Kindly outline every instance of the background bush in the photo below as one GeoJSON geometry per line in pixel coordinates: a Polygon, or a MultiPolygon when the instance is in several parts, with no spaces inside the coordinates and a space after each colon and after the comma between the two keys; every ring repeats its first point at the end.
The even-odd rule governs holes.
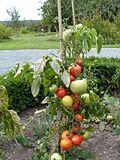
{"type": "MultiPolygon", "coordinates": [[[[86,76],[90,78],[89,84],[90,88],[91,88],[96,91],[100,93],[101,92],[108,93],[112,95],[117,91],[119,92],[120,90],[120,59],[115,58],[96,58],[93,57],[86,59],[84,64],[85,70],[87,73],[88,74],[83,76],[87,77],[86,76]]],[[[84,72],[83,73],[84,75],[84,72]]]]}
{"type": "Polygon", "coordinates": [[[0,78],[0,84],[3,84],[6,88],[8,92],[9,101],[9,105],[10,109],[13,109],[18,112],[28,107],[32,107],[39,104],[39,102],[43,99],[42,86],[39,94],[35,99],[33,96],[31,92],[31,88],[32,74],[31,72],[32,70],[28,64],[26,64],[23,69],[20,75],[18,75],[15,77],[14,78],[16,70],[14,69],[12,70],[7,74],[1,77],[0,78]],[[31,78],[31,82],[30,80],[31,78]]]}
{"type": "Polygon", "coordinates": [[[11,28],[4,25],[1,25],[0,23],[0,39],[9,39],[11,37],[12,33],[12,29],[11,28]]]}
{"type": "Polygon", "coordinates": [[[28,27],[21,27],[20,32],[23,34],[27,34],[29,32],[27,28],[28,27]]]}
{"type": "Polygon", "coordinates": [[[92,18],[90,20],[89,18],[85,19],[82,19],[81,22],[82,24],[91,28],[95,28],[99,35],[100,34],[102,35],[104,39],[104,43],[107,44],[120,43],[120,15],[116,18],[115,22],[111,22],[108,20],[106,20],[102,19],[100,15],[97,15],[92,18]]]}

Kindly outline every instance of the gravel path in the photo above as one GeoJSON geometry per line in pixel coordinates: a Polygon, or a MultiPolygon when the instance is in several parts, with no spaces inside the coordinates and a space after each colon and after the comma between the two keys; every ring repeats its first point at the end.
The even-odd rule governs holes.
{"type": "MultiPolygon", "coordinates": [[[[49,50],[1,50],[0,53],[0,74],[3,74],[8,71],[12,69],[16,64],[16,63],[20,63],[33,62],[37,60],[45,55],[50,55],[52,53],[57,54],[58,52],[59,51],[55,49],[51,49],[49,50]]],[[[96,49],[92,49],[90,53],[89,52],[88,56],[92,56],[93,55],[97,57],[106,57],[110,58],[111,57],[116,58],[116,57],[120,58],[120,48],[103,48],[100,54],[96,54],[96,49]]]]}

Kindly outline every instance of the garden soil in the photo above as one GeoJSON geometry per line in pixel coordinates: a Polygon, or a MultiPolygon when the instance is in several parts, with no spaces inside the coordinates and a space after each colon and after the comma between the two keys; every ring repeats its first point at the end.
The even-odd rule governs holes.
{"type": "MultiPolygon", "coordinates": [[[[83,142],[82,147],[83,145],[83,148],[93,153],[95,156],[93,160],[120,160],[120,136],[116,135],[113,134],[110,124],[107,124],[103,130],[99,128],[99,124],[95,124],[95,128],[96,128],[95,132],[91,135],[91,138],[87,141],[83,142]]],[[[5,153],[4,160],[29,160],[31,157],[33,148],[29,148],[21,146],[21,145],[14,141],[10,142],[11,141],[6,140],[2,146],[1,146],[5,153]]],[[[22,123],[25,124],[29,117],[34,115],[34,112],[40,108],[38,107],[34,107],[36,108],[30,108],[22,112],[21,113],[20,115],[22,123]]],[[[31,140],[32,139],[34,142],[36,139],[36,137],[29,131],[27,134],[31,140]]],[[[120,106],[116,109],[119,111],[120,111],[120,106]]]]}

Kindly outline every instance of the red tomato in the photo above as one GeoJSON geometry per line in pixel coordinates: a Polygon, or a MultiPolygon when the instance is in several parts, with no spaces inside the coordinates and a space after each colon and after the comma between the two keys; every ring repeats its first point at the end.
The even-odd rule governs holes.
{"type": "Polygon", "coordinates": [[[73,105],[74,112],[78,112],[79,110],[79,103],[75,102],[73,105]]]}
{"type": "Polygon", "coordinates": [[[69,72],[71,73],[69,74],[75,77],[81,73],[81,67],[79,65],[75,65],[77,66],[71,67],[69,72]]]}
{"type": "Polygon", "coordinates": [[[78,59],[77,61],[76,59],[76,64],[80,66],[84,65],[83,64],[83,60],[82,59],[78,59]]]}
{"type": "Polygon", "coordinates": [[[70,134],[71,133],[67,130],[63,131],[61,135],[61,139],[69,138],[70,134]]]}
{"type": "Polygon", "coordinates": [[[74,81],[75,79],[75,77],[71,75],[70,76],[70,82],[74,81]]]}
{"type": "Polygon", "coordinates": [[[82,143],[83,139],[84,138],[80,135],[75,135],[71,138],[73,145],[78,146],[82,143]]]}
{"type": "Polygon", "coordinates": [[[82,116],[84,115],[76,114],[74,117],[75,120],[78,121],[83,121],[84,117],[82,116]]]}
{"type": "Polygon", "coordinates": [[[56,95],[60,98],[62,98],[67,95],[67,92],[65,88],[61,87],[59,87],[56,92],[56,95]]]}
{"type": "Polygon", "coordinates": [[[60,143],[60,147],[64,150],[68,150],[72,148],[73,144],[72,146],[72,141],[68,138],[64,139],[62,139],[60,143]]]}

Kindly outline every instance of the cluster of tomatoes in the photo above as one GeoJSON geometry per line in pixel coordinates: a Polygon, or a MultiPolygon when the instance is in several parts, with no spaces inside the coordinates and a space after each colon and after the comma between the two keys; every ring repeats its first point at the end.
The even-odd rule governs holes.
{"type": "MultiPolygon", "coordinates": [[[[84,116],[79,113],[79,109],[80,105],[79,100],[79,94],[80,94],[76,89],[77,86],[73,87],[73,89],[70,89],[73,91],[67,91],[67,89],[63,87],[58,87],[56,93],[57,97],[61,98],[62,103],[64,107],[70,108],[74,112],[74,116],[73,118],[75,122],[74,126],[72,130],[72,132],[68,132],[70,131],[68,130],[63,131],[60,137],[60,145],[61,149],[65,150],[69,150],[70,149],[74,146],[80,146],[83,140],[83,136],[79,134],[81,130],[81,128],[80,124],[75,124],[81,122],[82,122],[84,118],[84,116]]],[[[69,72],[70,80],[71,84],[74,80],[75,84],[77,80],[75,79],[81,74],[82,68],[83,60],[77,60],[75,66],[69,67],[68,72],[69,72]]]]}
{"type": "Polygon", "coordinates": [[[68,108],[69,109],[73,112],[73,122],[71,126],[71,131],[67,130],[65,130],[61,133],[60,138],[60,145],[61,149],[65,150],[69,150],[70,149],[74,146],[78,146],[81,145],[82,141],[89,138],[89,134],[87,131],[86,133],[81,135],[81,123],[84,119],[84,115],[81,114],[80,109],[80,98],[87,90],[87,80],[85,79],[81,79],[79,78],[82,71],[83,60],[81,59],[80,59],[76,61],[75,65],[68,68],[68,72],[70,77],[70,86],[68,89],[64,87],[59,87],[55,86],[55,85],[50,88],[61,101],[61,102],[63,106],[68,108]]]}
{"type": "Polygon", "coordinates": [[[60,145],[61,149],[65,150],[69,150],[70,149],[74,146],[78,146],[82,143],[83,139],[83,136],[82,135],[78,135],[78,133],[81,129],[82,128],[78,125],[77,125],[73,128],[75,129],[71,132],[70,132],[67,130],[63,131],[60,138],[61,138],[60,143],[60,145]]]}

